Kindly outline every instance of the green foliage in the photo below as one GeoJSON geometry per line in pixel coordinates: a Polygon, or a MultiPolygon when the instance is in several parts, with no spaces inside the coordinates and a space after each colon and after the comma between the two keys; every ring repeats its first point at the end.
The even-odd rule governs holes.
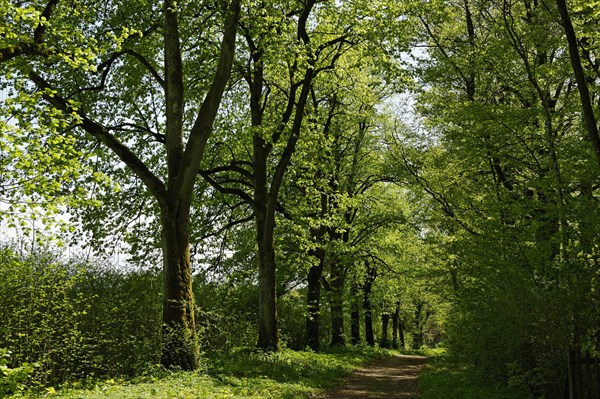
{"type": "Polygon", "coordinates": [[[25,384],[32,374],[37,364],[31,364],[25,363],[15,367],[9,367],[11,352],[4,348],[0,348],[0,398],[2,398],[21,391],[25,389],[25,384]]]}
{"type": "MultiPolygon", "coordinates": [[[[566,349],[573,343],[594,347],[597,341],[595,278],[599,266],[593,249],[597,242],[598,202],[598,175],[589,144],[583,140],[576,91],[564,89],[574,85],[563,29],[557,22],[554,4],[544,7],[535,2],[498,3],[474,0],[459,4],[442,0],[429,2],[419,12],[422,40],[431,45],[414,70],[422,84],[417,94],[417,109],[422,120],[417,128],[401,127],[393,133],[390,155],[398,180],[409,182],[417,198],[430,197],[429,210],[421,220],[424,239],[436,244],[436,252],[441,260],[430,272],[453,303],[448,315],[446,342],[451,356],[486,373],[494,384],[519,387],[535,397],[560,397],[566,380],[566,349]]],[[[598,78],[597,69],[588,65],[588,75],[598,78]]],[[[592,45],[584,58],[593,59],[596,50],[592,45]]],[[[582,24],[589,15],[588,11],[575,17],[582,24]]],[[[573,2],[575,9],[584,3],[573,2]]]]}
{"type": "Polygon", "coordinates": [[[305,290],[293,290],[279,297],[278,302],[278,314],[280,334],[282,342],[289,348],[296,350],[301,350],[305,348],[305,335],[306,295],[305,290]]]}
{"type": "Polygon", "coordinates": [[[513,274],[510,278],[496,276],[487,281],[485,286],[474,287],[465,292],[450,315],[447,344],[452,355],[466,364],[476,365],[479,370],[495,381],[510,386],[514,386],[538,396],[551,397],[552,393],[561,391],[566,380],[565,367],[567,360],[564,351],[565,342],[569,342],[571,332],[568,319],[563,316],[569,313],[568,305],[564,292],[556,291],[544,292],[522,276],[513,274]]]}
{"type": "Polygon", "coordinates": [[[64,379],[68,376],[78,375],[82,372],[81,361],[86,345],[80,326],[82,317],[89,309],[85,299],[76,293],[75,287],[83,280],[84,274],[75,264],[60,264],[52,253],[38,253],[25,256],[17,256],[10,248],[4,247],[0,250],[0,279],[4,282],[0,287],[0,347],[8,348],[12,353],[12,360],[15,364],[38,363],[34,379],[42,384],[53,384],[64,379]]]}
{"type": "Polygon", "coordinates": [[[83,263],[65,261],[48,250],[21,256],[9,247],[3,246],[0,251],[0,279],[4,282],[0,287],[0,346],[11,351],[11,365],[37,364],[28,381],[28,386],[52,386],[68,381],[83,380],[93,377],[139,374],[151,365],[157,363],[160,344],[160,297],[161,281],[159,276],[152,272],[126,274],[83,263]]]}
{"type": "Polygon", "coordinates": [[[82,318],[80,326],[86,336],[88,347],[84,359],[80,359],[81,362],[89,361],[87,374],[93,376],[115,376],[122,375],[129,376],[138,375],[159,361],[161,324],[161,303],[162,279],[160,273],[153,269],[142,271],[132,270],[124,271],[110,265],[86,265],[86,279],[78,285],[77,290],[88,303],[88,310],[82,318]]]}
{"type": "Polygon", "coordinates": [[[201,350],[206,352],[219,351],[229,351],[236,347],[253,345],[256,338],[256,330],[257,287],[250,284],[239,283],[235,286],[224,283],[203,283],[199,281],[193,286],[198,312],[197,320],[201,350]]]}
{"type": "Polygon", "coordinates": [[[452,363],[446,355],[440,355],[429,359],[428,363],[423,369],[419,378],[419,388],[420,394],[419,398],[424,399],[479,399],[483,398],[490,399],[525,399],[529,397],[526,393],[521,390],[513,388],[509,389],[499,387],[488,377],[479,370],[456,363],[452,363]]]}

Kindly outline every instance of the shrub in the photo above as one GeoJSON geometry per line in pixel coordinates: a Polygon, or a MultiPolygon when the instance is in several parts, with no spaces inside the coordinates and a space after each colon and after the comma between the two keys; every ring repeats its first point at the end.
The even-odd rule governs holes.
{"type": "Polygon", "coordinates": [[[30,377],[34,370],[35,364],[24,363],[19,366],[11,368],[8,365],[10,361],[10,356],[11,352],[4,348],[0,348],[0,398],[22,391],[25,387],[25,383],[30,377]]]}
{"type": "Polygon", "coordinates": [[[570,342],[569,318],[564,316],[569,313],[564,294],[542,289],[531,281],[514,274],[506,278],[510,271],[504,270],[504,277],[480,281],[462,294],[458,304],[452,312],[449,323],[447,344],[452,355],[482,371],[491,381],[528,390],[535,397],[552,397],[551,392],[560,394],[564,388],[566,360],[565,346],[570,342]]]}
{"type": "Polygon", "coordinates": [[[11,370],[18,365],[38,364],[27,382],[31,386],[55,386],[67,381],[84,380],[90,377],[131,376],[140,373],[158,362],[160,354],[161,298],[162,285],[160,274],[154,271],[126,272],[93,264],[64,261],[58,255],[47,250],[25,255],[18,254],[14,249],[5,246],[0,249],[0,345],[11,351],[11,370]]]}
{"type": "Polygon", "coordinates": [[[257,319],[258,297],[257,288],[251,285],[242,285],[234,286],[223,283],[210,282],[202,284],[197,282],[194,286],[194,294],[196,305],[200,344],[201,349],[208,352],[221,351],[228,351],[234,348],[244,346],[253,346],[257,336],[257,319]]]}
{"type": "Polygon", "coordinates": [[[0,248],[0,282],[0,318],[1,322],[0,347],[8,348],[12,353],[12,360],[14,364],[38,363],[33,380],[43,384],[52,384],[62,381],[71,376],[79,376],[81,371],[80,360],[86,349],[85,340],[80,328],[81,316],[87,312],[88,306],[86,298],[74,294],[74,287],[84,279],[84,272],[75,265],[58,262],[56,255],[49,252],[40,252],[20,257],[11,248],[0,248]]]}

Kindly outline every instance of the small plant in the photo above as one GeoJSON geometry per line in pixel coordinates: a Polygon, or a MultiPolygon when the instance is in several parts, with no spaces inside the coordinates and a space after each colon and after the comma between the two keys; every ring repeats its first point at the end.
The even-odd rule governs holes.
{"type": "Polygon", "coordinates": [[[33,372],[37,364],[31,364],[25,363],[15,368],[12,368],[8,366],[10,358],[10,351],[5,348],[0,348],[0,398],[25,390],[25,383],[33,372]]]}

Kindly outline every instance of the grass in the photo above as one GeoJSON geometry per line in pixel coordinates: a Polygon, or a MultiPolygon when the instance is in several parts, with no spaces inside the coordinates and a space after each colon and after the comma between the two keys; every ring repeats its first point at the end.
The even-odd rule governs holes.
{"type": "Polygon", "coordinates": [[[45,397],[79,399],[140,399],[144,398],[161,399],[222,399],[226,398],[247,399],[296,399],[316,396],[358,367],[368,361],[388,356],[394,352],[369,348],[348,348],[320,353],[285,350],[279,353],[269,354],[257,353],[250,350],[237,350],[231,353],[215,355],[205,358],[205,366],[198,372],[162,372],[137,378],[131,381],[116,381],[112,380],[96,383],[92,389],[77,389],[73,388],[57,389],[49,388],[38,394],[30,394],[22,398],[45,397]]]}
{"type": "Polygon", "coordinates": [[[529,399],[528,395],[518,389],[495,386],[488,381],[483,375],[473,368],[453,363],[443,353],[434,355],[428,362],[422,371],[419,380],[420,399],[529,399]]]}

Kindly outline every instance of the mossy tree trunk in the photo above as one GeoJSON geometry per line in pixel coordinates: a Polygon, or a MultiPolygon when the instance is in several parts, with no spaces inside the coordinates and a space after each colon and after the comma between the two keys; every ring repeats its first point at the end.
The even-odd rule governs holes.
{"type": "Polygon", "coordinates": [[[163,246],[164,291],[163,296],[163,347],[161,359],[161,363],[168,367],[176,366],[184,370],[192,370],[198,367],[198,352],[194,311],[194,300],[192,290],[192,282],[190,258],[189,233],[189,216],[182,215],[181,219],[167,210],[162,215],[163,230],[162,234],[163,246]]]}

